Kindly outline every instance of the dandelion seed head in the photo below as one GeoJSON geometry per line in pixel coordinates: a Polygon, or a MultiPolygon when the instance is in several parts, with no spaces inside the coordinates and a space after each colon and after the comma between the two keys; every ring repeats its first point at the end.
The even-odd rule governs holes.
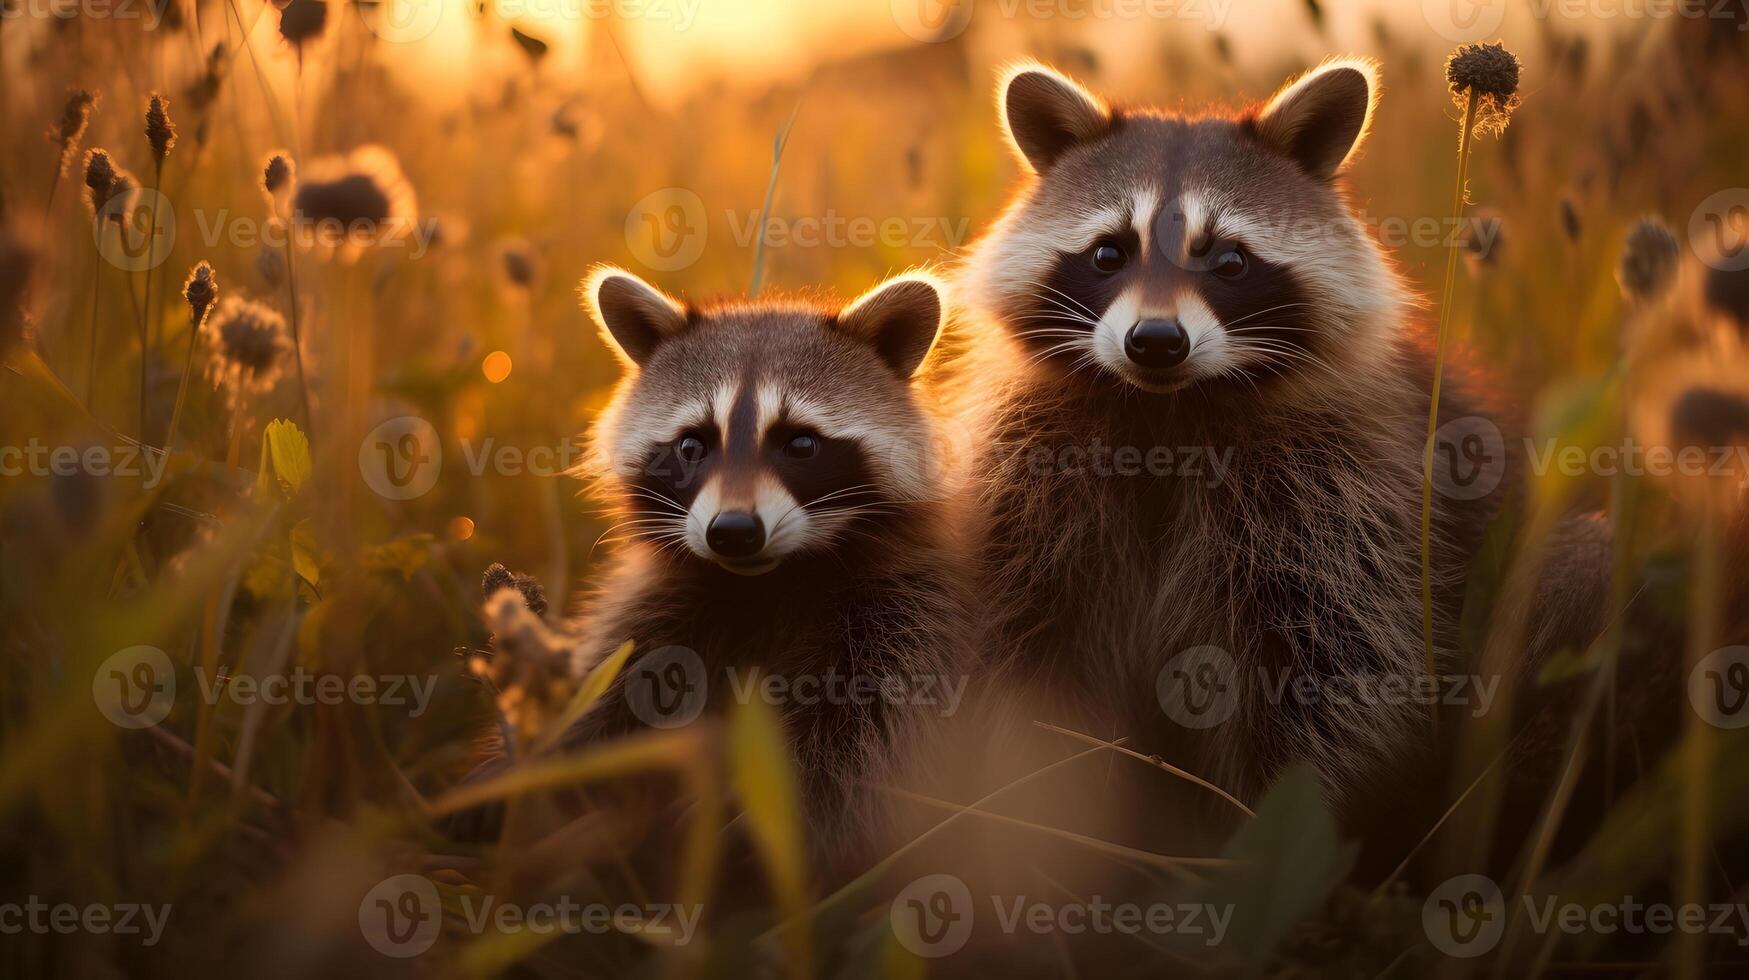
{"type": "Polygon", "coordinates": [[[1452,97],[1461,110],[1472,100],[1475,111],[1474,132],[1479,135],[1498,134],[1504,131],[1512,113],[1520,103],[1519,89],[1520,64],[1517,58],[1500,43],[1462,45],[1451,54],[1446,65],[1446,76],[1452,97]]]}

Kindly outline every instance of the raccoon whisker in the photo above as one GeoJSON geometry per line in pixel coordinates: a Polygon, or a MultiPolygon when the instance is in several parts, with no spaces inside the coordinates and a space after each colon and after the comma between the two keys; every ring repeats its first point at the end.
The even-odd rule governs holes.
{"type": "Polygon", "coordinates": [[[784,522],[796,511],[828,501],[848,496],[857,493],[877,493],[880,489],[877,484],[869,483],[832,491],[807,501],[794,503],[779,516],[768,533],[768,537],[775,537],[784,522]]]}
{"type": "Polygon", "coordinates": [[[675,500],[661,493],[642,487],[628,487],[625,492],[629,495],[635,497],[640,497],[655,503],[660,503],[672,508],[674,512],[684,514],[687,508],[675,500]]]}
{"type": "Polygon", "coordinates": [[[1225,324],[1226,328],[1230,330],[1234,325],[1259,316],[1291,308],[1311,306],[1312,304],[1303,302],[1283,304],[1251,313],[1225,324]]]}
{"type": "Polygon", "coordinates": [[[1047,290],[1083,311],[1089,316],[1097,319],[1098,314],[1090,308],[1065,292],[1046,283],[1036,281],[1031,284],[1047,290]]]}

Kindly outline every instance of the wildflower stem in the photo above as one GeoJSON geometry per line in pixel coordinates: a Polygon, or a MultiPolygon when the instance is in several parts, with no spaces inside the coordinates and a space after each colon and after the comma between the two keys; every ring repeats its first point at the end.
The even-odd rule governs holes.
{"type": "Polygon", "coordinates": [[[101,293],[100,287],[103,261],[101,255],[101,236],[106,228],[98,218],[98,247],[92,275],[92,307],[88,355],[87,378],[85,393],[85,409],[91,413],[94,399],[100,299],[101,293]]]}
{"type": "Polygon", "coordinates": [[[302,357],[302,347],[299,326],[299,305],[294,260],[289,237],[289,224],[287,238],[283,246],[287,269],[288,308],[294,359],[301,402],[303,409],[305,431],[313,436],[313,416],[302,357]]]}
{"type": "MultiPolygon", "coordinates": [[[[1421,523],[1421,585],[1425,672],[1430,679],[1436,674],[1432,578],[1432,513],[1434,453],[1445,355],[1449,338],[1457,256],[1456,243],[1448,245],[1430,396],[1427,434],[1424,448],[1421,523]]],[[[1468,165],[1473,142],[1472,131],[1476,115],[1476,95],[1466,91],[1463,119],[1461,124],[1452,218],[1454,228],[1461,219],[1465,200],[1468,165]]],[[[1430,706],[1430,712],[1437,727],[1437,706],[1430,706]]]]}
{"type": "Polygon", "coordinates": [[[140,367],[140,439],[142,443],[151,444],[148,429],[148,400],[147,395],[149,355],[153,345],[151,338],[155,319],[152,315],[152,289],[154,274],[157,211],[161,200],[158,190],[161,186],[163,165],[161,159],[155,161],[147,233],[147,247],[144,293],[141,312],[140,338],[141,342],[140,367]]]}
{"type": "Polygon", "coordinates": [[[200,330],[204,317],[197,319],[191,315],[185,366],[179,383],[169,427],[165,435],[164,446],[166,454],[173,450],[180,416],[182,411],[193,363],[197,336],[200,330]]]}

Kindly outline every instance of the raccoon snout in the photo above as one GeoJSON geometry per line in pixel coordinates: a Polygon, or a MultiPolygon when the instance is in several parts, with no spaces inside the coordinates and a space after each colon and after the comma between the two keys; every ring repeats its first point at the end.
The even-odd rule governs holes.
{"type": "Polygon", "coordinates": [[[721,512],[710,522],[706,534],[706,541],[711,550],[721,557],[731,559],[744,559],[756,555],[763,549],[765,542],[765,530],[759,517],[755,513],[736,511],[721,512]]]}
{"type": "Polygon", "coordinates": [[[1149,369],[1167,369],[1182,363],[1188,355],[1191,345],[1188,333],[1176,319],[1150,319],[1137,322],[1124,337],[1125,354],[1135,363],[1149,369]]]}

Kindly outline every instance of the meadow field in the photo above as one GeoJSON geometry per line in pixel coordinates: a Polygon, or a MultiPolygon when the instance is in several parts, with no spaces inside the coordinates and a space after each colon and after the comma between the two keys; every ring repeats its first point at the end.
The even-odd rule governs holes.
{"type": "MultiPolygon", "coordinates": [[[[1247,105],[1334,54],[1376,58],[1385,87],[1370,141],[1346,177],[1352,202],[1421,298],[1421,317],[1489,376],[1540,460],[1469,580],[1461,655],[1475,675],[1499,677],[1522,641],[1524,593],[1559,514],[1593,510],[1613,530],[1611,623],[1591,648],[1564,651],[1509,696],[1565,709],[1549,727],[1560,761],[1526,822],[1503,822],[1512,712],[1455,713],[1462,763],[1398,871],[1366,879],[1309,771],[1290,771],[1204,866],[1007,823],[1152,881],[1175,901],[1228,910],[1221,937],[1121,933],[1085,962],[1061,912],[1090,898],[1038,885],[1046,925],[1003,937],[1018,975],[1357,977],[1749,974],[1749,591],[1742,588],[1749,416],[1749,7],[1742,3],[963,0],[796,0],[0,0],[0,971],[10,977],[979,975],[981,964],[895,923],[936,873],[923,838],[846,882],[810,869],[781,720],[757,699],[717,720],[642,734],[458,789],[485,738],[540,747],[602,694],[607,679],[566,673],[562,614],[615,552],[616,527],[571,473],[621,368],[578,303],[578,282],[594,262],[613,262],[685,298],[790,294],[847,299],[903,269],[948,265],[1000,211],[1020,173],[1002,138],[992,88],[1003,64],[1034,57],[1123,102],[1186,110],[1247,105]],[[1468,141],[1467,190],[1453,212],[1463,114],[1444,73],[1453,48],[1500,39],[1523,65],[1507,126],[1468,141]],[[657,818],[605,806],[564,822],[559,801],[654,778],[686,797],[672,853],[648,866],[633,857],[657,818]],[[541,609],[489,605],[483,579],[495,563],[544,585],[541,609]],[[444,817],[508,799],[502,839],[454,840],[444,817]],[[1621,705],[1655,676],[1675,678],[1653,741],[1621,705]],[[1648,605],[1677,631],[1639,635],[1621,609],[1648,605]],[[1717,448],[1699,470],[1673,464],[1682,446],[1717,448]],[[1696,424],[1696,391],[1719,403],[1696,424]]],[[[1064,737],[1061,757],[1134,766],[1112,743],[1064,737]]],[[[929,812],[959,829],[978,823],[964,798],[929,812]]]]}

